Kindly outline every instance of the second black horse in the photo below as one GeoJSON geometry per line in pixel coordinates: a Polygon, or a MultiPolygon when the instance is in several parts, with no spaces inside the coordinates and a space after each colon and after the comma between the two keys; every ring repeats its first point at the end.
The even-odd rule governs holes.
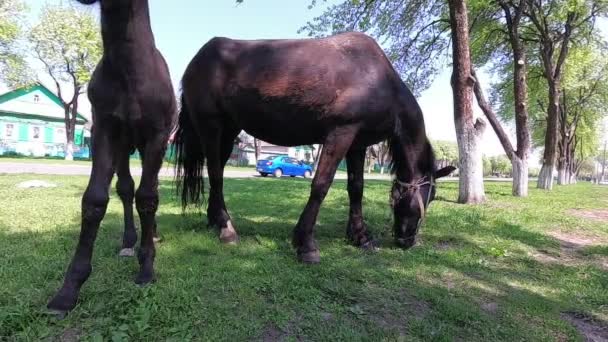
{"type": "Polygon", "coordinates": [[[320,207],[331,185],[340,160],[346,158],[348,170],[348,190],[351,205],[346,236],[356,245],[367,249],[374,243],[364,224],[362,206],[364,161],[366,146],[389,139],[393,173],[397,176],[391,192],[394,214],[394,231],[397,244],[406,248],[412,246],[428,205],[435,195],[435,180],[454,171],[453,166],[436,171],[434,154],[426,135],[422,112],[413,95],[402,81],[382,50],[372,38],[360,33],[345,33],[321,39],[243,41],[224,38],[214,38],[204,45],[190,63],[182,79],[183,92],[176,136],[178,190],[182,193],[183,205],[202,202],[203,195],[203,166],[206,161],[210,186],[207,214],[209,224],[220,228],[220,241],[227,243],[237,242],[238,236],[225,205],[223,191],[223,169],[232,151],[234,139],[241,130],[270,143],[288,146],[311,144],[324,144],[318,167],[312,183],[311,194],[294,230],[293,241],[299,261],[316,264],[320,259],[318,247],[314,237],[314,227],[320,207]]]}

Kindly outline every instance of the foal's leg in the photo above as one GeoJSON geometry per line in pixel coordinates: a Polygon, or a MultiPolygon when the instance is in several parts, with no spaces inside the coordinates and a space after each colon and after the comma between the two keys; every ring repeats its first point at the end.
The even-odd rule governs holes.
{"type": "Polygon", "coordinates": [[[373,248],[373,239],[366,229],[363,220],[362,205],[363,189],[364,181],[363,176],[365,155],[366,149],[349,150],[346,156],[348,176],[348,183],[347,187],[349,196],[350,206],[349,219],[346,233],[348,238],[354,245],[365,249],[369,248],[373,248]]]}
{"type": "MultiPolygon", "coordinates": [[[[120,156],[117,162],[117,174],[118,178],[116,188],[118,194],[123,204],[124,220],[124,230],[122,248],[119,255],[131,257],[135,255],[134,247],[137,241],[137,234],[134,222],[133,206],[134,196],[134,182],[131,175],[129,165],[129,154],[127,150],[125,150],[120,156]]],[[[125,149],[129,149],[126,145],[125,149]]]]}
{"type": "Polygon", "coordinates": [[[209,203],[207,213],[209,225],[216,226],[220,229],[220,242],[231,244],[238,242],[238,235],[231,221],[225,205],[223,190],[223,174],[225,165],[233,148],[234,140],[238,134],[239,130],[229,125],[223,125],[221,130],[216,130],[207,136],[207,151],[208,175],[210,186],[209,203]]]}
{"type": "Polygon", "coordinates": [[[104,217],[109,199],[109,188],[113,174],[113,145],[111,141],[110,130],[107,126],[98,125],[95,129],[95,135],[92,140],[93,144],[92,153],[93,160],[91,174],[88,185],[82,199],[81,222],[81,232],[74,256],[67,270],[62,287],[48,304],[49,309],[63,312],[73,309],[76,304],[81,286],[88,278],[92,270],[91,261],[94,244],[101,221],[104,217]]]}
{"type": "Polygon", "coordinates": [[[138,254],[138,258],[140,265],[140,271],[135,280],[136,284],[144,284],[149,283],[154,280],[154,272],[153,265],[155,256],[154,233],[156,226],[156,217],[155,217],[159,202],[158,187],[158,174],[162,165],[163,159],[167,145],[167,137],[164,133],[148,141],[142,149],[143,153],[143,165],[141,181],[139,186],[135,195],[136,207],[140,218],[142,235],[138,254]]]}
{"type": "Polygon", "coordinates": [[[319,164],[311,186],[311,193],[309,199],[305,208],[301,215],[295,228],[292,242],[297,252],[297,259],[305,263],[318,263],[320,259],[319,251],[314,236],[314,227],[321,204],[325,197],[332,183],[339,161],[344,157],[350,146],[356,133],[356,129],[351,127],[344,127],[330,133],[323,145],[323,149],[321,153],[319,164]]]}

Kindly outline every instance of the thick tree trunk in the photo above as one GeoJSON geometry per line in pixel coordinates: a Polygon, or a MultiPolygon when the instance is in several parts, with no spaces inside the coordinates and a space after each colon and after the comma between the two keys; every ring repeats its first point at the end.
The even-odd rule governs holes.
{"type": "Polygon", "coordinates": [[[548,109],[547,128],[545,136],[545,149],[543,157],[543,164],[538,179],[537,187],[542,189],[551,190],[553,186],[553,176],[555,169],[556,160],[558,128],[559,106],[559,85],[554,81],[549,83],[550,87],[549,92],[549,102],[548,109]]]}
{"type": "Polygon", "coordinates": [[[73,139],[68,139],[66,144],[65,153],[65,160],[71,161],[75,158],[73,156],[74,150],[74,143],[73,139]]]}
{"type": "Polygon", "coordinates": [[[66,142],[64,154],[65,154],[65,160],[69,160],[69,161],[73,160],[75,133],[76,120],[71,117],[76,116],[74,107],[69,104],[65,104],[64,107],[65,114],[66,142]]]}
{"type": "Polygon", "coordinates": [[[567,169],[562,161],[558,165],[558,170],[557,168],[558,173],[557,180],[558,185],[567,185],[569,180],[567,169]]]}
{"type": "Polygon", "coordinates": [[[479,119],[474,123],[472,103],[473,89],[475,80],[471,73],[471,65],[469,45],[469,31],[466,0],[449,0],[453,55],[453,71],[451,80],[454,100],[454,113],[456,132],[459,151],[459,203],[479,203],[485,201],[485,196],[483,180],[483,167],[481,150],[478,145],[485,126],[484,121],[479,119]]]}
{"type": "Polygon", "coordinates": [[[512,175],[513,177],[512,192],[514,196],[523,197],[528,196],[528,165],[527,159],[521,159],[517,156],[514,156],[511,161],[512,163],[512,175]]]}

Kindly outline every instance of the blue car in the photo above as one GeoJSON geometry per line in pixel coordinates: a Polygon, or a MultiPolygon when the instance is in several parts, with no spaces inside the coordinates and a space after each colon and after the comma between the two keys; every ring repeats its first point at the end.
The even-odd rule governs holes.
{"type": "Polygon", "coordinates": [[[312,167],[291,157],[285,156],[272,156],[257,162],[256,170],[260,173],[261,176],[265,177],[271,174],[277,177],[282,177],[284,174],[292,177],[299,176],[306,178],[310,178],[312,175],[312,167]]]}

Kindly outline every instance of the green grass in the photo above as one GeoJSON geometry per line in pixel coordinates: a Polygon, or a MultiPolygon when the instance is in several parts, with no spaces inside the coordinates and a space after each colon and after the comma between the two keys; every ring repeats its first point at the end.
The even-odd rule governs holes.
{"type": "Polygon", "coordinates": [[[393,247],[387,202],[388,181],[367,181],[364,200],[366,223],[383,244],[380,252],[369,254],[348,245],[343,239],[348,210],[345,181],[336,181],[322,208],[316,228],[322,259],[320,266],[299,265],[290,244],[290,233],[307,199],[310,181],[299,179],[225,179],[226,200],[242,242],[237,246],[220,246],[215,232],[205,229],[205,216],[192,211],[183,217],[169,181],[161,181],[161,204],[158,216],[159,229],[164,239],[158,246],[156,261],[157,283],[141,288],[132,283],[138,268],[136,259],[117,258],[122,231],[122,210],[117,196],[113,195],[96,244],[92,274],[81,293],[79,304],[64,321],[47,314],[45,304],[59,287],[79,233],[80,200],[87,177],[23,176],[0,176],[0,340],[34,340],[79,337],[85,340],[275,340],[282,339],[331,340],[456,340],[469,341],[574,340],[581,338],[573,327],[559,317],[561,312],[574,311],[594,316],[600,320],[608,320],[608,274],[596,261],[608,255],[606,244],[585,248],[563,263],[543,262],[530,255],[539,252],[559,257],[561,244],[551,234],[558,232],[608,241],[607,224],[567,215],[569,209],[607,208],[608,188],[581,184],[545,192],[532,189],[529,199],[511,198],[509,183],[486,183],[488,202],[481,206],[455,205],[457,183],[442,183],[421,233],[421,244],[407,252],[393,247]],[[53,189],[16,189],[15,184],[29,179],[43,179],[60,185],[53,189]]]}

